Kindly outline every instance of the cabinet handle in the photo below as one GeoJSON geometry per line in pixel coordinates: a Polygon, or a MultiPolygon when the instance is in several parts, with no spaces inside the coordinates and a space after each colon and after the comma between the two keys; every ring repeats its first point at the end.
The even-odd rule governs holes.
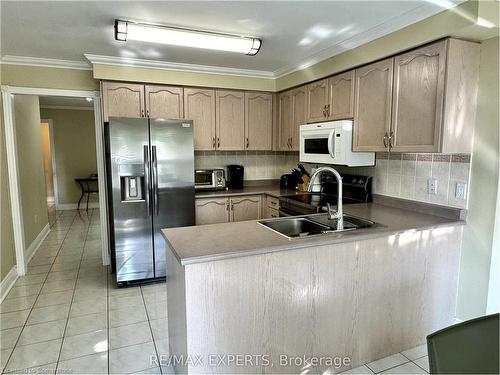
{"type": "Polygon", "coordinates": [[[392,142],[394,135],[394,134],[391,130],[389,137],[389,149],[393,148],[393,142],[392,142]]]}
{"type": "Polygon", "coordinates": [[[246,148],[249,148],[249,139],[247,136],[246,141],[246,148]]]}
{"type": "Polygon", "coordinates": [[[385,148],[389,147],[388,146],[387,143],[388,133],[386,132],[383,138],[383,143],[385,148]]]}
{"type": "Polygon", "coordinates": [[[144,111],[145,110],[141,109],[141,117],[144,117],[144,111]]]}
{"type": "Polygon", "coordinates": [[[221,138],[217,137],[217,148],[220,148],[220,139],[221,138]]]}
{"type": "Polygon", "coordinates": [[[150,117],[149,110],[146,111],[146,116],[149,118],[150,117]]]}
{"type": "Polygon", "coordinates": [[[294,147],[293,146],[293,139],[294,138],[290,137],[290,148],[294,147]]]}
{"type": "Polygon", "coordinates": [[[327,107],[326,111],[327,115],[328,118],[330,115],[330,104],[328,104],[327,107]]]}
{"type": "Polygon", "coordinates": [[[212,146],[214,150],[216,147],[216,139],[214,136],[212,140],[212,146]]]}

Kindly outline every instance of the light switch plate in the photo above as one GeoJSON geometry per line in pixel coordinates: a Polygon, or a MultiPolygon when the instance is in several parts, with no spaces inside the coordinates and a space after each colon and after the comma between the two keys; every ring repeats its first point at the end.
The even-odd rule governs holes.
{"type": "Polygon", "coordinates": [[[437,195],[438,188],[437,185],[437,179],[432,177],[427,180],[427,193],[433,195],[437,195]]]}
{"type": "Polygon", "coordinates": [[[456,183],[455,194],[455,198],[461,200],[465,200],[467,195],[467,183],[463,182],[458,182],[456,183]]]}

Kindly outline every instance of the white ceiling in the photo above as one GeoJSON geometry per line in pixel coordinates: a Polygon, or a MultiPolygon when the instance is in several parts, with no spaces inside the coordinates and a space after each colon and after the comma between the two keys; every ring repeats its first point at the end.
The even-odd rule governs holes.
{"type": "Polygon", "coordinates": [[[86,62],[84,54],[90,54],[132,58],[272,72],[275,76],[301,68],[406,26],[443,10],[442,4],[444,0],[419,0],[415,1],[301,1],[292,2],[272,1],[219,1],[215,2],[199,1],[122,1],[118,2],[106,1],[97,2],[89,1],[70,2],[48,1],[1,1],[1,53],[3,57],[7,55],[68,60],[86,62]],[[264,39],[261,51],[254,57],[237,54],[137,42],[119,42],[114,40],[113,25],[115,18],[142,20],[156,23],[256,36],[264,39]]]}
{"type": "Polygon", "coordinates": [[[39,96],[39,102],[41,107],[60,107],[81,108],[85,108],[92,109],[94,105],[92,101],[88,102],[85,98],[75,97],[46,96],[39,96]]]}

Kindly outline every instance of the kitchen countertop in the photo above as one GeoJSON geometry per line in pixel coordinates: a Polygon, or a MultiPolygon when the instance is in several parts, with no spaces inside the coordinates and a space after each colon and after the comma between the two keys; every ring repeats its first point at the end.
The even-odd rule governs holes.
{"type": "MultiPolygon", "coordinates": [[[[463,225],[464,221],[415,212],[405,209],[391,207],[375,203],[361,203],[344,206],[344,213],[356,216],[376,222],[379,226],[340,233],[325,234],[320,236],[289,239],[259,224],[258,220],[206,225],[164,229],[162,233],[168,244],[181,264],[185,265],[229,258],[254,255],[280,251],[311,247],[329,244],[364,240],[414,230],[434,229],[454,225],[463,225]]],[[[269,193],[260,187],[253,192],[269,193]]]]}
{"type": "Polygon", "coordinates": [[[303,194],[304,192],[291,189],[281,189],[279,184],[264,184],[253,186],[246,186],[242,189],[213,190],[201,191],[195,191],[195,198],[211,198],[233,196],[247,195],[258,194],[267,194],[276,197],[278,197],[286,195],[303,194]]]}

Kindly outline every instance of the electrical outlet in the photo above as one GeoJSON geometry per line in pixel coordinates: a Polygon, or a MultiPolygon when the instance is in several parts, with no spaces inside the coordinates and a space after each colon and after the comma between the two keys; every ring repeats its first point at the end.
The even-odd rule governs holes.
{"type": "Polygon", "coordinates": [[[427,180],[427,193],[433,195],[437,195],[438,190],[437,183],[437,179],[432,177],[427,180]]]}
{"type": "Polygon", "coordinates": [[[461,200],[465,200],[467,195],[467,183],[462,182],[458,182],[456,183],[455,194],[455,198],[461,200]]]}

